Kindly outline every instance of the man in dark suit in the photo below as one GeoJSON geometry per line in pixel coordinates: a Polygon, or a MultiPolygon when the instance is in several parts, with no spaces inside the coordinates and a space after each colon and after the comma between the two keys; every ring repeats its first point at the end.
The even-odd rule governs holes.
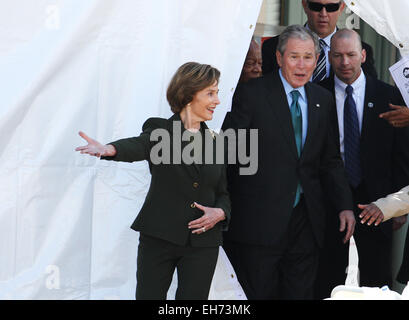
{"type": "MultiPolygon", "coordinates": [[[[321,52],[316,69],[313,74],[312,81],[318,82],[328,77],[333,73],[328,56],[331,38],[337,29],[336,24],[341,14],[345,7],[345,2],[338,0],[302,0],[302,4],[307,17],[307,22],[305,26],[318,35],[320,39],[321,52]]],[[[264,75],[278,69],[278,66],[275,57],[275,53],[278,42],[278,35],[263,42],[262,49],[262,71],[264,75]]],[[[362,67],[365,73],[370,75],[375,78],[378,76],[374,65],[373,52],[370,44],[362,43],[367,53],[367,58],[362,67]]]]}
{"type": "MultiPolygon", "coordinates": [[[[403,105],[403,99],[396,88],[373,78],[363,72],[361,66],[366,57],[365,52],[361,45],[360,37],[355,31],[344,29],[339,31],[332,37],[330,56],[335,75],[320,84],[334,93],[336,104],[333,108],[331,121],[347,174],[354,198],[354,210],[357,217],[360,211],[357,205],[361,203],[369,203],[398,190],[409,183],[409,128],[394,128],[386,121],[380,118],[380,114],[389,110],[389,103],[403,105]]],[[[354,234],[359,256],[360,286],[379,287],[391,284],[391,250],[392,222],[386,222],[378,227],[358,223],[354,234]]],[[[348,246],[343,245],[334,231],[336,221],[329,215],[325,244],[319,269],[319,276],[317,280],[317,298],[327,298],[334,286],[344,284],[346,269],[348,265],[348,246]]]]}
{"type": "Polygon", "coordinates": [[[227,115],[222,129],[258,129],[258,152],[249,156],[258,159],[258,171],[253,175],[239,175],[239,165],[231,165],[228,169],[228,184],[232,202],[232,217],[229,229],[224,235],[224,248],[236,272],[239,281],[249,299],[311,299],[318,260],[318,252],[323,240],[325,216],[323,190],[332,190],[330,196],[338,210],[342,231],[345,231],[345,242],[352,236],[355,223],[352,210],[352,198],[340,156],[330,132],[328,117],[334,102],[328,91],[309,81],[317,60],[318,40],[315,34],[300,26],[290,26],[281,35],[277,55],[280,71],[250,81],[237,88],[234,96],[232,110],[227,115]]]}

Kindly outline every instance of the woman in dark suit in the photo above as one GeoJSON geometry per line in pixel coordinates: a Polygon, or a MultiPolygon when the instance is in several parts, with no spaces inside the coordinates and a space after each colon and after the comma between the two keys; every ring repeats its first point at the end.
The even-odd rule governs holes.
{"type": "Polygon", "coordinates": [[[150,118],[145,122],[140,136],[120,140],[104,145],[80,132],[80,136],[87,141],[88,145],[76,148],[76,151],[109,160],[130,162],[148,160],[152,177],[150,187],[142,208],[131,227],[140,233],[137,262],[137,278],[136,299],[165,299],[176,267],[178,276],[178,286],[175,299],[207,299],[217,260],[219,247],[222,243],[222,230],[226,230],[230,215],[230,200],[228,195],[225,168],[224,164],[216,164],[217,149],[216,144],[217,137],[206,125],[204,121],[211,120],[216,107],[220,102],[218,98],[218,85],[220,72],[209,65],[190,62],[181,66],[172,78],[167,91],[167,99],[174,114],[170,119],[150,118]]]}

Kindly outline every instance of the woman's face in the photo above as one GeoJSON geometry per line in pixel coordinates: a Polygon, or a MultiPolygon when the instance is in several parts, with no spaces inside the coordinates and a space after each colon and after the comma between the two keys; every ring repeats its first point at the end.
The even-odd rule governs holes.
{"type": "Polygon", "coordinates": [[[219,88],[218,90],[218,85],[217,80],[214,84],[198,92],[194,95],[193,100],[188,105],[192,117],[196,121],[205,121],[213,119],[213,114],[216,107],[220,102],[218,96],[219,88]]]}

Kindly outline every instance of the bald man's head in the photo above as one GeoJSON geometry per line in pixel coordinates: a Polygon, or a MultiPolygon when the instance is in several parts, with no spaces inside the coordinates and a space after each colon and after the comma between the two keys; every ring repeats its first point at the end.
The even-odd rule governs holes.
{"type": "Polygon", "coordinates": [[[355,31],[354,30],[346,29],[339,29],[331,38],[331,46],[332,48],[332,44],[340,39],[346,39],[353,42],[357,45],[359,50],[362,50],[362,43],[360,35],[355,31]]]}
{"type": "Polygon", "coordinates": [[[361,75],[361,65],[366,61],[366,51],[362,47],[361,39],[358,33],[352,30],[346,29],[341,29],[334,34],[331,39],[331,43],[329,55],[330,61],[336,75],[340,80],[347,84],[351,84],[361,75]]]}
{"type": "Polygon", "coordinates": [[[254,40],[252,40],[243,66],[242,71],[239,82],[246,82],[250,79],[260,77],[262,74],[262,63],[261,48],[259,44],[254,40]]]}

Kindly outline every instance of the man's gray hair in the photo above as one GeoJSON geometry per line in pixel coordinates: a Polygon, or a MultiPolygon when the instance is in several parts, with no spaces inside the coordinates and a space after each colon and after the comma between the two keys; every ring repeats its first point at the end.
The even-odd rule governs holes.
{"type": "Polygon", "coordinates": [[[291,25],[284,30],[279,37],[277,48],[281,55],[283,55],[286,49],[287,44],[290,39],[299,39],[304,41],[308,40],[312,40],[314,44],[316,56],[318,56],[321,50],[319,44],[319,38],[315,33],[300,25],[291,25]]]}

